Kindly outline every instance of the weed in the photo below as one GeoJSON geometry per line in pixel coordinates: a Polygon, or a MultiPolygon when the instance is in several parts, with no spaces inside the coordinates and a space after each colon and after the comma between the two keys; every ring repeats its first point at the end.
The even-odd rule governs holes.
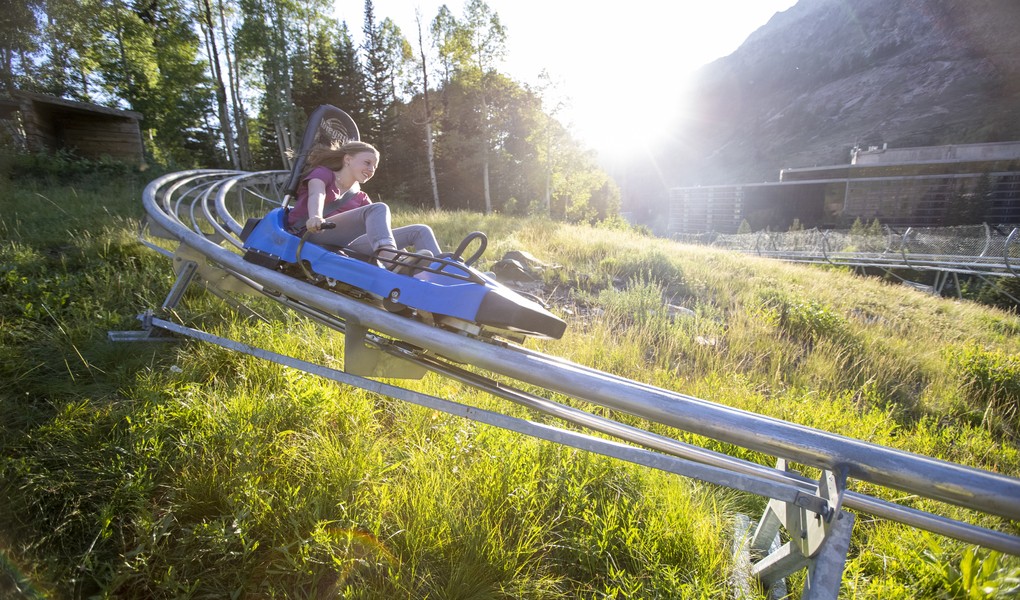
{"type": "Polygon", "coordinates": [[[993,349],[985,349],[973,344],[948,348],[946,354],[950,367],[959,377],[966,396],[973,405],[983,409],[981,424],[993,431],[1004,430],[1014,435],[1020,430],[1020,354],[1009,354],[1001,350],[993,349]]]}
{"type": "Polygon", "coordinates": [[[598,270],[613,280],[618,280],[624,283],[639,280],[645,280],[667,286],[677,295],[686,294],[683,272],[668,255],[659,251],[652,251],[639,254],[625,253],[604,258],[598,266],[598,270]]]}
{"type": "Polygon", "coordinates": [[[837,340],[847,336],[847,325],[845,319],[836,313],[832,308],[812,299],[792,298],[784,293],[765,289],[758,294],[763,318],[768,322],[776,326],[794,339],[811,345],[822,339],[831,339],[837,340]]]}
{"type": "Polygon", "coordinates": [[[958,560],[947,560],[946,549],[933,536],[926,536],[927,547],[922,554],[923,560],[929,564],[940,588],[946,589],[949,597],[973,600],[990,600],[1000,598],[1015,598],[1020,592],[1020,565],[1014,560],[1007,560],[999,551],[983,552],[970,547],[964,548],[958,560]]]}

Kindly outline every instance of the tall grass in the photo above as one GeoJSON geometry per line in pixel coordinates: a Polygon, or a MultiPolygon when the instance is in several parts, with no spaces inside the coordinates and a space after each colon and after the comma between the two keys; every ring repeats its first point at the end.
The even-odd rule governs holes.
{"type": "MultiPolygon", "coordinates": [[[[761,513],[763,500],[543,442],[327,382],[296,371],[201,343],[117,344],[106,340],[108,329],[135,329],[134,315],[161,302],[172,281],[168,263],[135,242],[143,180],[127,176],[65,183],[5,182],[0,193],[0,506],[0,595],[65,598],[561,598],[716,598],[729,596],[731,518],[738,512],[761,513]]],[[[835,271],[793,266],[669,242],[617,229],[592,229],[545,220],[400,210],[396,224],[426,220],[448,247],[472,230],[486,230],[492,243],[482,268],[510,249],[525,249],[547,263],[543,294],[570,323],[565,339],[531,344],[565,358],[732,406],[880,443],[1019,476],[1015,418],[1019,321],[1015,314],[930,296],[835,271]]],[[[1006,597],[1020,561],[896,525],[859,519],[843,588],[845,597],[1006,597]]],[[[270,323],[247,321],[214,297],[191,291],[177,316],[225,336],[332,366],[343,364],[340,337],[268,303],[257,306],[270,323]]],[[[433,375],[413,385],[425,393],[539,420],[538,416],[433,375]]],[[[1016,533],[1017,525],[862,485],[860,490],[1016,533]]],[[[765,463],[773,458],[656,426],[656,430],[765,463]]]]}

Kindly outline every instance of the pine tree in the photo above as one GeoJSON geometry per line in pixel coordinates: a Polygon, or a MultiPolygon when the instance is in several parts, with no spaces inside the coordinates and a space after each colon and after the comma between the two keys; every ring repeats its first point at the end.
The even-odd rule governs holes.
{"type": "Polygon", "coordinates": [[[295,101],[307,117],[317,107],[326,104],[334,105],[348,112],[360,126],[363,113],[364,76],[358,63],[357,54],[350,36],[346,23],[341,23],[337,26],[322,26],[314,33],[308,67],[309,75],[304,85],[295,88],[295,101]]]}
{"type": "Polygon", "coordinates": [[[857,217],[853,223],[850,229],[850,235],[855,236],[866,235],[867,232],[866,227],[860,217],[857,217]]]}
{"type": "Polygon", "coordinates": [[[342,23],[338,38],[335,42],[333,47],[337,71],[336,76],[336,88],[333,104],[349,113],[356,123],[361,123],[367,111],[366,106],[366,78],[355,46],[346,23],[342,23]]]}
{"type": "Polygon", "coordinates": [[[373,6],[371,0],[366,0],[363,31],[364,39],[362,47],[366,88],[365,93],[365,137],[382,149],[386,147],[393,139],[394,119],[394,105],[398,98],[398,91],[406,63],[410,61],[413,54],[410,45],[403,37],[398,27],[388,17],[378,24],[375,19],[373,6]]]}
{"type": "Polygon", "coordinates": [[[365,78],[365,111],[360,126],[363,139],[371,140],[377,145],[382,145],[385,114],[390,101],[389,89],[390,69],[382,49],[383,46],[381,28],[376,24],[372,0],[366,0],[364,7],[364,22],[362,31],[364,39],[361,49],[363,53],[365,78]]]}
{"type": "Polygon", "coordinates": [[[396,193],[401,170],[413,167],[405,160],[394,160],[401,156],[395,150],[399,139],[396,133],[398,112],[398,90],[402,88],[401,82],[405,66],[412,56],[411,47],[401,34],[400,29],[388,18],[376,24],[372,0],[365,0],[364,40],[362,47],[366,85],[365,102],[366,111],[363,117],[362,138],[376,146],[387,159],[387,168],[378,172],[374,185],[378,193],[389,195],[396,193]]]}

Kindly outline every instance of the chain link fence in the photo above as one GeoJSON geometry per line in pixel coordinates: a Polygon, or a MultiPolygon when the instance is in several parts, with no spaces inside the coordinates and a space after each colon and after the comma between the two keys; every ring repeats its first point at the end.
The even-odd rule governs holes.
{"type": "Polygon", "coordinates": [[[888,227],[846,231],[812,229],[786,232],[761,232],[741,234],[704,234],[680,236],[680,241],[730,249],[736,251],[792,260],[842,262],[865,263],[870,259],[883,267],[898,261],[909,267],[923,262],[928,268],[936,268],[940,262],[955,270],[964,264],[980,271],[1020,276],[1020,232],[1015,226],[993,226],[983,224],[951,227],[921,227],[896,230],[888,227]]]}

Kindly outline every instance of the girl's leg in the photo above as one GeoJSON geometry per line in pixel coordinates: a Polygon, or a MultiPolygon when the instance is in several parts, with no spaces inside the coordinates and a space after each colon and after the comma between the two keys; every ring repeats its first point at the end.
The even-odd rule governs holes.
{"type": "Polygon", "coordinates": [[[432,255],[437,256],[442,253],[432,229],[428,226],[423,224],[417,224],[397,228],[392,231],[398,248],[405,248],[412,245],[418,251],[428,250],[432,255]]]}
{"type": "Polygon", "coordinates": [[[390,215],[388,207],[381,203],[374,203],[329,217],[328,221],[337,225],[334,229],[322,230],[311,235],[309,239],[314,243],[348,247],[357,252],[372,254],[381,247],[396,245],[390,226],[390,215]]]}
{"type": "Polygon", "coordinates": [[[433,232],[429,226],[420,224],[412,225],[391,229],[390,220],[390,213],[386,204],[372,204],[365,208],[376,206],[384,208],[374,213],[370,211],[366,213],[366,234],[353,240],[347,244],[352,250],[366,254],[371,254],[386,246],[401,249],[412,246],[418,251],[427,250],[436,255],[441,253],[438,243],[433,232]]]}

